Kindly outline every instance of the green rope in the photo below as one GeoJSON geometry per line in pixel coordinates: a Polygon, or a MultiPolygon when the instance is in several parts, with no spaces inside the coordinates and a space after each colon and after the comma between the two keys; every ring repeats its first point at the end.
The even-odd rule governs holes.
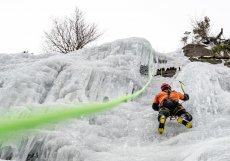
{"type": "Polygon", "coordinates": [[[55,108],[60,110],[52,111],[48,112],[44,114],[36,115],[35,114],[23,119],[3,120],[1,120],[0,125],[0,139],[3,139],[11,137],[20,134],[26,130],[33,129],[41,126],[66,120],[66,119],[75,118],[94,113],[99,112],[110,109],[122,103],[135,98],[145,91],[145,90],[150,83],[152,79],[152,75],[153,74],[149,73],[149,79],[148,81],[142,88],[131,95],[124,96],[108,102],[91,104],[79,106],[55,106],[55,108]]]}

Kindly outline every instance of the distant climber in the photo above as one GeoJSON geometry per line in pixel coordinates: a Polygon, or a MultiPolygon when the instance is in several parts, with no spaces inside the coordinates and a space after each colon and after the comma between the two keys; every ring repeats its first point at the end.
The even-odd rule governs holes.
{"type": "Polygon", "coordinates": [[[171,86],[169,84],[163,83],[161,86],[161,92],[159,92],[155,97],[152,106],[153,110],[158,111],[159,111],[158,117],[159,125],[158,130],[161,135],[164,131],[164,127],[166,120],[169,116],[177,118],[177,122],[184,125],[188,128],[192,128],[192,124],[190,122],[192,119],[192,115],[188,113],[185,109],[179,102],[179,100],[181,100],[185,101],[189,100],[189,95],[185,93],[183,94],[174,90],[171,90],[171,86]]]}

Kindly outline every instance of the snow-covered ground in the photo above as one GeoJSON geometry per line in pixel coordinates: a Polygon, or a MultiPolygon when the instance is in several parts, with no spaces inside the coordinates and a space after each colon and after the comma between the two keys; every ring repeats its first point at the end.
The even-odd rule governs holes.
{"type": "Polygon", "coordinates": [[[30,54],[0,55],[0,105],[1,115],[6,112],[13,113],[18,117],[23,117],[32,112],[34,108],[42,105],[63,104],[77,104],[81,102],[99,102],[116,98],[120,96],[130,94],[145,84],[149,77],[140,74],[140,65],[148,65],[154,72],[157,67],[181,67],[181,71],[172,78],[163,78],[156,75],[144,94],[136,100],[127,102],[111,110],[79,119],[70,120],[44,128],[36,129],[36,133],[22,135],[16,140],[3,141],[0,147],[0,159],[11,159],[17,161],[129,161],[230,161],[230,69],[222,65],[214,65],[196,62],[189,62],[180,51],[163,55],[154,51],[148,41],[138,38],[130,38],[105,44],[101,46],[64,55],[39,55],[35,56],[30,54]],[[173,121],[167,121],[165,133],[161,136],[157,133],[157,113],[152,110],[151,106],[154,95],[159,91],[160,83],[165,82],[170,83],[175,89],[181,91],[178,83],[180,79],[185,85],[185,90],[190,96],[190,100],[182,103],[193,116],[193,129],[187,129],[173,121]],[[158,57],[167,59],[167,64],[157,64],[158,57]]]}

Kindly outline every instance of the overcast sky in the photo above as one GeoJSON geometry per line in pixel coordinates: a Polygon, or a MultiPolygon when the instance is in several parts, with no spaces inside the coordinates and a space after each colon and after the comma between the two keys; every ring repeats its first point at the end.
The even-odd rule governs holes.
{"type": "Polygon", "coordinates": [[[123,38],[132,37],[142,37],[148,39],[155,50],[161,52],[170,52],[176,50],[182,46],[180,40],[185,30],[191,29],[191,19],[201,18],[207,15],[210,17],[212,26],[211,30],[214,34],[220,32],[220,28],[224,27],[224,35],[229,38],[230,36],[230,23],[229,19],[230,13],[230,4],[229,0],[145,0],[0,0],[0,53],[17,53],[26,50],[38,54],[42,52],[43,32],[48,30],[51,28],[52,24],[51,18],[61,18],[73,14],[76,5],[84,13],[86,21],[97,23],[100,30],[105,34],[93,45],[98,45],[103,43],[112,41],[123,38]]]}

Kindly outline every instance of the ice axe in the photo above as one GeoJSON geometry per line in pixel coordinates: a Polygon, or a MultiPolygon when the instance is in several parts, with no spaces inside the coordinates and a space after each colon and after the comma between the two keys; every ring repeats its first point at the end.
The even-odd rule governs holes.
{"type": "MultiPolygon", "coordinates": [[[[179,80],[180,86],[181,88],[184,94],[185,94],[184,87],[183,89],[184,84],[180,81],[179,80]]],[[[186,101],[184,101],[180,104],[182,104],[186,101]]]]}
{"type": "Polygon", "coordinates": [[[182,89],[183,93],[185,93],[184,88],[183,89],[184,84],[180,81],[179,81],[181,89],[182,89]]]}

